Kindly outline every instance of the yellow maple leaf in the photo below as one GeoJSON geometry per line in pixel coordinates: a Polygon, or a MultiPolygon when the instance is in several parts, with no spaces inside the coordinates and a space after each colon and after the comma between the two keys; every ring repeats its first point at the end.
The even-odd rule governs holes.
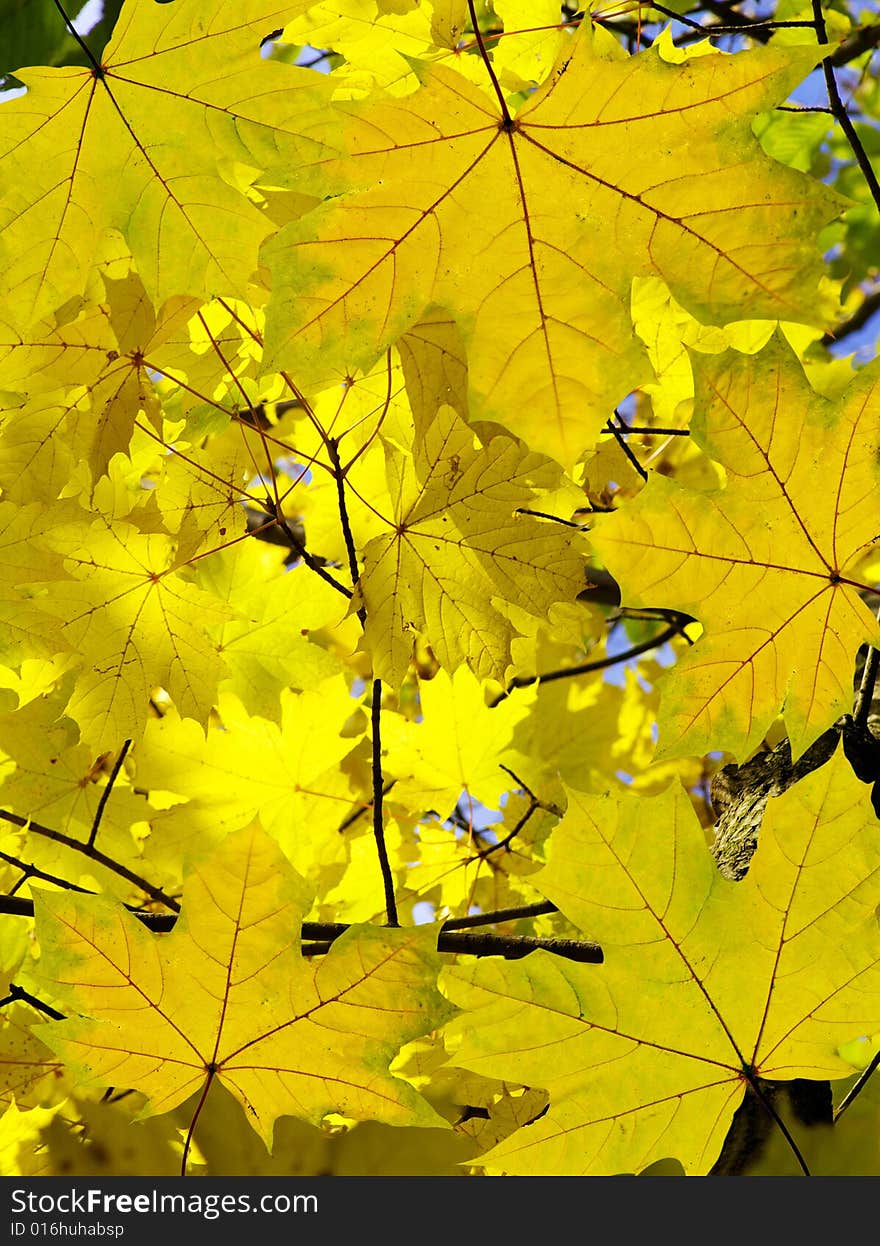
{"type": "Polygon", "coordinates": [[[319,149],[320,143],[306,135],[328,93],[326,81],[302,71],[260,59],[260,39],[291,16],[291,5],[272,0],[247,0],[229,11],[204,0],[169,11],[150,0],[129,0],[98,67],[30,68],[18,72],[28,88],[26,97],[4,102],[0,164],[15,162],[0,208],[0,252],[3,256],[1,292],[10,296],[6,312],[25,325],[82,293],[106,229],[118,228],[128,244],[148,294],[157,306],[178,294],[243,293],[255,269],[259,244],[272,230],[271,222],[246,195],[266,156],[293,161],[319,149]]]}
{"type": "Polygon", "coordinates": [[[372,362],[434,303],[451,310],[467,344],[472,417],[498,421],[569,466],[594,441],[614,404],[650,374],[628,313],[632,277],[658,275],[691,313],[714,322],[757,317],[813,321],[819,264],[814,235],[841,208],[839,197],[763,155],[749,127],[754,114],[777,103],[815,63],[815,50],[776,47],[667,64],[655,50],[623,60],[597,50],[587,21],[550,76],[513,116],[491,93],[442,65],[424,69],[422,89],[400,100],[338,105],[347,154],[312,171],[327,201],[281,232],[263,251],[273,272],[273,292],[267,314],[267,368],[293,367],[304,386],[328,383],[372,362]]]}
{"type": "Polygon", "coordinates": [[[778,340],[756,356],[729,355],[695,362],[698,385],[693,433],[700,445],[726,468],[727,484],[722,490],[698,492],[657,476],[617,514],[595,525],[594,546],[621,584],[626,604],[675,607],[698,617],[706,633],[662,680],[659,756],[672,757],[724,748],[741,759],[756,747],[780,710],[796,756],[840,715],[851,711],[853,664],[861,643],[880,644],[880,629],[860,594],[877,590],[860,576],[860,564],[877,538],[877,499],[880,494],[880,392],[876,367],[865,368],[837,404],[814,393],[790,349],[778,340]]]}
{"type": "Polygon", "coordinates": [[[99,521],[73,524],[52,534],[54,549],[65,555],[64,564],[70,579],[51,582],[37,604],[57,621],[57,634],[79,657],[81,670],[65,713],[79,724],[82,738],[98,752],[117,751],[125,738],[139,739],[146,722],[150,696],[157,685],[167,689],[181,712],[206,719],[224,668],[215,643],[208,638],[205,625],[224,618],[223,604],[184,579],[174,568],[175,541],[164,533],[140,533],[131,523],[99,521]]]}
{"type": "Polygon", "coordinates": [[[59,1001],[71,1019],[40,1027],[40,1035],[85,1082],[136,1087],[150,1100],[143,1115],[168,1112],[201,1088],[202,1102],[216,1079],[243,1104],[255,1129],[271,1145],[274,1122],[280,1115],[293,1115],[317,1125],[330,1113],[403,1125],[443,1126],[443,1120],[407,1083],[389,1073],[389,1064],[403,1043],[431,1029],[449,1013],[435,986],[438,963],[433,929],[352,927],[323,958],[311,962],[300,955],[300,924],[312,901],[307,886],[264,832],[246,830],[227,838],[208,862],[190,874],[184,888],[181,920],[169,936],[153,936],[129,912],[100,898],[48,893],[38,899],[39,977],[42,992],[59,1001]]]}
{"type": "Polygon", "coordinates": [[[875,914],[880,844],[867,791],[839,751],[832,761],[770,802],[749,873],[742,882],[729,882],[717,871],[687,794],[679,787],[654,798],[571,796],[568,813],[551,840],[549,866],[530,881],[604,949],[603,966],[577,966],[537,951],[521,962],[491,961],[444,970],[442,982],[453,1001],[468,1012],[447,1026],[456,1065],[550,1090],[548,1113],[504,1141],[481,1160],[492,1172],[568,1175],[639,1171],[659,1159],[675,1156],[689,1174],[709,1172],[748,1084],[760,1094],[760,1080],[838,1079],[850,1076],[853,1069],[837,1051],[840,1044],[880,1025],[880,933],[875,914]]]}
{"type": "Polygon", "coordinates": [[[428,427],[415,431],[412,465],[398,456],[389,466],[389,486],[396,505],[389,532],[367,542],[356,599],[367,611],[364,642],[372,655],[377,675],[398,687],[407,673],[415,637],[423,629],[441,663],[450,670],[465,661],[478,676],[504,679],[515,629],[505,614],[505,602],[521,608],[534,617],[544,618],[555,601],[572,601],[585,582],[577,535],[524,514],[542,490],[552,488],[558,482],[559,470],[544,457],[525,451],[509,437],[495,437],[485,446],[475,446],[473,433],[449,407],[443,407],[428,427]]]}
{"type": "Polygon", "coordinates": [[[345,842],[337,831],[360,791],[341,763],[357,744],[357,736],[346,733],[347,722],[359,707],[342,676],[335,676],[303,694],[281,693],[281,725],[245,714],[231,697],[221,701],[222,727],[213,724],[207,735],[196,722],[171,715],[150,720],[136,758],[138,786],[170,792],[187,802],[170,811],[154,844],[147,844],[147,854],[168,852],[172,861],[179,859],[183,842],[193,857],[226,833],[247,826],[258,814],[263,828],[274,836],[299,872],[311,876],[323,865],[344,858],[345,842]]]}
{"type": "Polygon", "coordinates": [[[309,632],[339,622],[345,612],[346,602],[336,591],[303,567],[285,570],[282,551],[254,541],[242,541],[202,562],[197,582],[229,607],[231,618],[209,628],[231,676],[227,685],[251,714],[267,719],[279,718],[281,711],[280,695],[283,688],[314,689],[339,671],[340,663],[330,652],[309,640],[309,632]]]}
{"type": "Polygon", "coordinates": [[[466,667],[459,667],[451,677],[442,670],[431,680],[420,681],[419,694],[424,722],[412,723],[397,715],[385,714],[382,724],[382,746],[389,751],[385,769],[396,778],[394,798],[421,812],[430,808],[442,819],[449,815],[460,798],[477,801],[495,810],[502,795],[510,789],[511,779],[498,763],[510,747],[514,728],[528,715],[531,696],[511,698],[494,708],[488,708],[480,684],[466,667]]]}

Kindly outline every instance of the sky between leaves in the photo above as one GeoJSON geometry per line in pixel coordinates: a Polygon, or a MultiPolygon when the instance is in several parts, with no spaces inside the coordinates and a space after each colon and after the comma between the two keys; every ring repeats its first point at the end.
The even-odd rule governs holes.
{"type": "MultiPolygon", "coordinates": [[[[47,1174],[93,1163],[97,1139],[137,1113],[135,1159],[112,1146],[111,1170],[226,1172],[232,1156],[266,1173],[297,1147],[317,1165],[403,1163],[389,1135],[406,1136],[419,1171],[618,1173],[673,1158],[690,1174],[710,1171],[741,1099],[766,1080],[847,1078],[879,1026],[873,805],[842,753],[770,805],[751,872],[741,884],[721,878],[709,853],[711,771],[788,737],[796,757],[852,707],[856,654],[879,641],[880,405],[877,369],[832,362],[820,339],[859,308],[876,211],[844,161],[834,117],[777,110],[817,64],[817,29],[783,28],[721,52],[631,9],[575,21],[553,4],[351,0],[321,3],[126,0],[108,44],[64,67],[13,68],[27,91],[0,104],[0,814],[3,1148],[7,1170],[47,1174]],[[427,905],[439,924],[544,901],[540,915],[487,921],[500,936],[575,940],[517,959],[465,953],[462,934],[414,924],[427,905]],[[604,679],[620,652],[634,651],[622,678],[604,679]],[[839,176],[820,180],[832,152],[839,176]]],[[[871,118],[870,41],[841,7],[826,14],[833,37],[866,39],[856,101],[871,118]]],[[[808,20],[792,1],[776,17],[808,20]]]]}

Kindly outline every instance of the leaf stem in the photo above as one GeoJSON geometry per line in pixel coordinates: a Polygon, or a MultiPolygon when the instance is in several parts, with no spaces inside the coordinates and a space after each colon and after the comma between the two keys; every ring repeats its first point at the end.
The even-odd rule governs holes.
{"type": "Polygon", "coordinates": [[[488,55],[475,11],[474,0],[467,0],[472,26],[481,57],[490,77],[492,85],[499,102],[503,119],[503,125],[505,129],[511,129],[513,122],[505,98],[488,55]]]}
{"type": "Polygon", "coordinates": [[[747,1073],[748,1082],[764,1109],[771,1117],[779,1129],[789,1146],[802,1171],[803,1175],[810,1176],[810,1171],[802,1154],[790,1131],[782,1118],[777,1111],[770,1098],[761,1088],[760,1079],[753,1074],[747,1073]]]}
{"type": "Polygon", "coordinates": [[[53,0],[53,4],[63,18],[64,22],[70,33],[83,51],[93,67],[95,77],[100,79],[104,77],[104,71],[91,50],[76,30],[72,21],[58,0],[53,0]]]}
{"type": "Polygon", "coordinates": [[[182,1154],[180,1176],[185,1178],[189,1154],[196,1126],[216,1073],[216,1067],[210,1066],[202,1091],[187,1132],[182,1154]]]}

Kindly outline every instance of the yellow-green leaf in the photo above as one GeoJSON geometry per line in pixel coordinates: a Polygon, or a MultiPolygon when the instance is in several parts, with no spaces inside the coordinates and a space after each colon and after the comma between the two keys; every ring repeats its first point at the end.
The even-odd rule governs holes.
{"type": "Polygon", "coordinates": [[[642,493],[597,528],[591,540],[622,587],[625,604],[673,607],[697,616],[706,633],[662,682],[659,754],[669,757],[725,748],[741,759],[756,747],[780,711],[797,755],[840,715],[851,711],[853,663],[861,643],[880,644],[880,629],[860,594],[876,590],[861,576],[860,563],[877,538],[877,499],[880,495],[880,397],[875,366],[864,370],[836,404],[813,393],[790,349],[777,342],[755,356],[730,355],[699,360],[694,437],[727,471],[726,488],[708,493],[685,489],[665,477],[653,476],[642,493]]]}
{"type": "Polygon", "coordinates": [[[658,275],[687,310],[713,322],[759,317],[814,321],[818,258],[812,241],[819,228],[839,211],[840,201],[795,171],[769,161],[750,132],[751,117],[778,102],[815,63],[812,49],[764,48],[734,56],[706,56],[670,66],[654,51],[623,60],[594,53],[590,24],[584,23],[570,53],[510,120],[495,97],[443,65],[425,71],[421,90],[400,100],[339,106],[347,154],[320,167],[327,202],[282,232],[264,250],[275,277],[267,322],[268,368],[294,367],[302,385],[326,384],[372,362],[434,303],[450,308],[466,341],[472,416],[498,421],[568,465],[594,443],[613,405],[650,375],[628,314],[632,277],[658,275]]]}
{"type": "Polygon", "coordinates": [[[604,965],[574,965],[539,951],[519,962],[487,961],[444,971],[445,990],[467,1014],[448,1026],[454,1062],[472,1070],[550,1090],[549,1111],[494,1149],[480,1161],[493,1172],[572,1175],[639,1171],[661,1158],[676,1157],[688,1173],[706,1173],[714,1162],[745,1088],[756,1079],[843,1078],[852,1073],[837,1046],[880,1025],[880,932],[876,919],[880,847],[868,795],[839,752],[833,761],[770,802],[750,872],[737,884],[718,873],[687,797],[680,789],[656,798],[571,796],[568,814],[555,833],[548,867],[532,881],[605,950],[604,965]]]}
{"type": "Polygon", "coordinates": [[[291,15],[291,5],[272,0],[251,0],[221,11],[209,0],[177,5],[171,12],[150,0],[128,0],[98,68],[29,68],[18,72],[28,88],[26,97],[4,101],[0,165],[6,185],[0,208],[1,293],[10,296],[7,306],[21,325],[31,323],[83,292],[105,231],[112,227],[124,235],[145,287],[157,306],[173,295],[244,294],[255,269],[259,244],[272,230],[271,221],[249,200],[248,189],[268,159],[294,162],[319,151],[320,142],[306,133],[317,118],[328,87],[314,75],[260,59],[261,38],[291,15]]]}
{"type": "Polygon", "coordinates": [[[276,1118],[290,1114],[318,1125],[329,1112],[405,1126],[443,1124],[426,1102],[387,1068],[401,1044],[433,1027],[447,1011],[434,985],[437,969],[433,930],[354,928],[315,963],[301,958],[299,927],[311,900],[305,885],[266,834],[244,831],[225,840],[213,857],[186,879],[180,923],[168,937],[156,937],[120,907],[90,896],[47,895],[39,900],[40,980],[72,1015],[69,1020],[42,1027],[42,1035],[84,1081],[135,1087],[148,1097],[148,1114],[168,1112],[201,1087],[207,1094],[216,1078],[245,1106],[254,1127],[269,1144],[276,1118]]]}

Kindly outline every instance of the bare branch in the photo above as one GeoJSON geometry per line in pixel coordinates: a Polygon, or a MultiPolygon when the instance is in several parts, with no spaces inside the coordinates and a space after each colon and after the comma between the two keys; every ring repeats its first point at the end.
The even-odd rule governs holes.
{"type": "Polygon", "coordinates": [[[153,900],[163,904],[176,913],[180,911],[180,905],[178,901],[108,856],[93,846],[46,827],[32,820],[5,810],[0,810],[0,819],[77,851],[96,863],[101,865],[137,887],[153,900]]]}
{"type": "Polygon", "coordinates": [[[120,770],[132,743],[132,739],[126,739],[123,743],[106,785],[102,793],[92,824],[88,841],[88,846],[93,846],[100,826],[107,803],[120,770]]]}

